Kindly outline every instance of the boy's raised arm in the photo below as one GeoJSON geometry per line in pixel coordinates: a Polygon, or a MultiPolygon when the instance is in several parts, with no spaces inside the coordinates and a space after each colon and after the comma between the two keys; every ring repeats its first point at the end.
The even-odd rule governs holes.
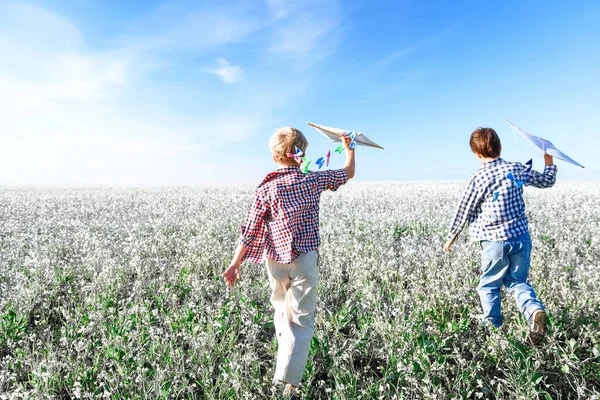
{"type": "Polygon", "coordinates": [[[328,190],[335,191],[342,185],[346,183],[350,179],[354,177],[355,173],[355,150],[350,148],[351,139],[348,137],[342,137],[342,144],[346,151],[346,161],[345,166],[341,169],[335,169],[315,172],[319,183],[319,190],[322,191],[328,190]]]}
{"type": "Polygon", "coordinates": [[[343,139],[343,145],[346,151],[346,162],[344,168],[348,176],[348,179],[352,179],[355,174],[355,150],[350,148],[351,139],[346,136],[341,139],[343,139]]]}
{"type": "Polygon", "coordinates": [[[524,184],[528,186],[532,186],[538,188],[547,188],[551,187],[555,184],[557,172],[557,166],[553,164],[553,156],[544,153],[545,168],[543,173],[532,170],[525,174],[524,184]]]}

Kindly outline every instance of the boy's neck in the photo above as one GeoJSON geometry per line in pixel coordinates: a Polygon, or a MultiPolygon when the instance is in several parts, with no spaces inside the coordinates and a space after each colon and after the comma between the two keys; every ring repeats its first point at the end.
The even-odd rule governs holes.
{"type": "Polygon", "coordinates": [[[491,158],[483,157],[478,157],[481,163],[482,164],[486,164],[486,163],[494,161],[499,159],[500,157],[491,158]]]}
{"type": "Polygon", "coordinates": [[[279,164],[278,162],[278,168],[276,169],[280,169],[296,166],[298,165],[289,165],[279,164]]]}

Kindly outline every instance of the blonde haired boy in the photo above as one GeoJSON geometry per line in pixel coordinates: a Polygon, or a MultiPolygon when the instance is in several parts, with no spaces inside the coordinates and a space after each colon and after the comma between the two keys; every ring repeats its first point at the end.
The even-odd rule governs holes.
{"type": "Polygon", "coordinates": [[[319,203],[321,194],[326,190],[335,191],[355,174],[355,151],[349,147],[351,140],[347,137],[343,137],[343,145],[346,151],[346,163],[342,169],[302,173],[296,160],[287,154],[295,154],[298,147],[304,154],[309,144],[300,130],[287,127],[277,129],[269,141],[273,159],[281,168],[268,174],[256,190],[253,201],[242,229],[242,233],[231,264],[223,274],[227,284],[233,287],[240,274],[240,266],[243,261],[258,263],[265,261],[272,291],[270,300],[275,310],[274,317],[278,347],[275,379],[286,384],[284,395],[289,395],[300,382],[306,365],[311,340],[314,333],[314,315],[318,282],[317,251],[320,244],[319,233],[319,203]]]}

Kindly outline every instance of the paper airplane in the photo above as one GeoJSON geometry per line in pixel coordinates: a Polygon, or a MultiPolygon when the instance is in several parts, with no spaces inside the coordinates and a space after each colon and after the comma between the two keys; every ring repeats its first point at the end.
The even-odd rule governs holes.
{"type": "Polygon", "coordinates": [[[529,133],[518,126],[506,120],[506,122],[510,125],[512,129],[520,134],[537,147],[547,154],[577,166],[584,168],[584,166],[580,164],[565,154],[557,148],[549,141],[529,133]]]}
{"type": "MultiPolygon", "coordinates": [[[[334,142],[341,142],[341,137],[353,131],[314,124],[308,121],[307,124],[313,127],[319,132],[334,142]]],[[[385,149],[368,138],[362,133],[360,132],[356,132],[355,142],[359,145],[373,147],[381,149],[385,149]]]]}

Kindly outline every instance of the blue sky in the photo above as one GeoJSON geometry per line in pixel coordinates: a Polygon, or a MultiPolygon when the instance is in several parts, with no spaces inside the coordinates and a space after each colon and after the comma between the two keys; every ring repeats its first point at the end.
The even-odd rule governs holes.
{"type": "MultiPolygon", "coordinates": [[[[273,167],[267,142],[275,127],[292,125],[303,130],[310,143],[308,155],[315,158],[336,147],[306,125],[306,121],[364,132],[386,150],[359,148],[357,155],[357,180],[464,180],[479,164],[468,148],[469,133],[478,126],[493,126],[502,138],[505,158],[523,162],[532,157],[538,170],[543,162],[537,149],[512,135],[505,118],[549,140],[587,168],[573,168],[559,161],[560,180],[600,180],[600,165],[596,154],[600,141],[600,3],[595,1],[555,2],[527,1],[486,2],[434,1],[302,1],[280,0],[252,1],[5,1],[0,1],[0,184],[105,185],[155,185],[244,182],[256,183],[273,167]]],[[[342,166],[343,156],[333,156],[332,167],[342,166]]]]}

